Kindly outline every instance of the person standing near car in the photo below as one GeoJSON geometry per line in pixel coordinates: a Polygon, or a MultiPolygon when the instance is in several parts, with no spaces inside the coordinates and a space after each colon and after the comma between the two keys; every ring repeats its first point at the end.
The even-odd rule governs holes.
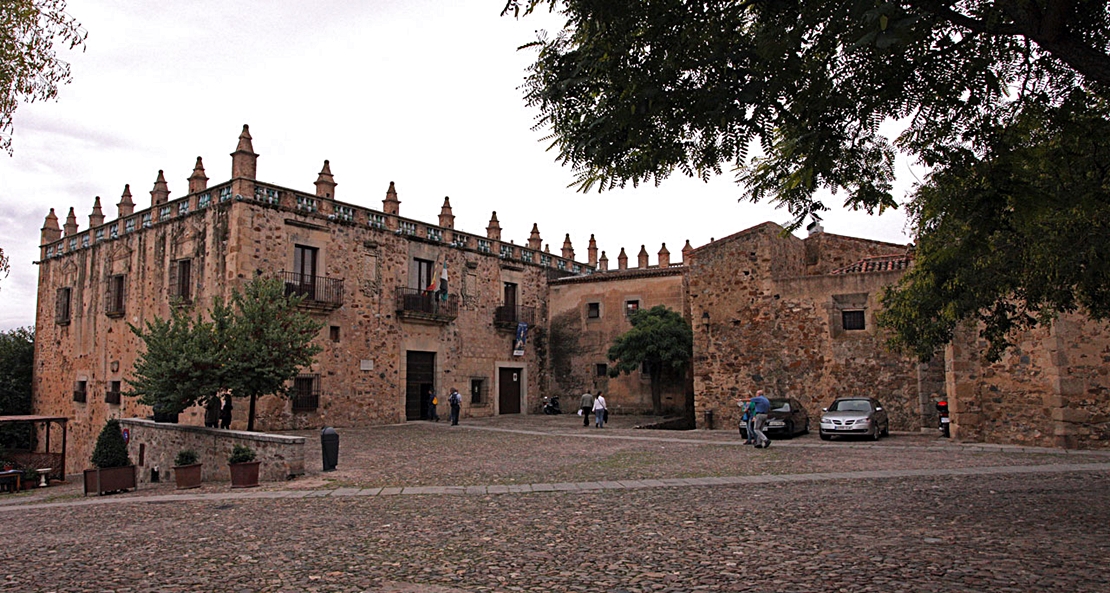
{"type": "Polygon", "coordinates": [[[580,405],[580,413],[583,417],[583,427],[589,427],[589,417],[594,405],[594,396],[588,391],[581,396],[580,405]]]}
{"type": "Polygon", "coordinates": [[[764,395],[764,390],[758,390],[755,397],[751,398],[751,404],[754,409],[754,419],[752,427],[755,437],[755,448],[767,448],[770,444],[770,439],[764,434],[763,429],[767,422],[768,414],[770,411],[770,401],[764,395]]]}

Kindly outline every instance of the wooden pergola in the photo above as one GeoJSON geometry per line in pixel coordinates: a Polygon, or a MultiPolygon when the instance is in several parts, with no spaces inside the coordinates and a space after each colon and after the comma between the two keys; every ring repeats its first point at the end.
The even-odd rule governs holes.
{"type": "Polygon", "coordinates": [[[29,424],[35,427],[41,424],[45,436],[43,446],[43,451],[7,451],[12,460],[30,466],[51,468],[50,477],[65,481],[66,471],[67,423],[69,419],[65,417],[33,415],[15,415],[13,416],[0,416],[0,425],[9,424],[29,424]],[[55,423],[61,426],[61,450],[59,454],[51,451],[51,428],[55,423]]]}

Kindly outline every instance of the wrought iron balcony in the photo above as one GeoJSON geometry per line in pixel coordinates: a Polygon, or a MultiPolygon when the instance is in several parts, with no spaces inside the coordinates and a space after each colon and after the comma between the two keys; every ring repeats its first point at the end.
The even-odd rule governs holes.
{"type": "Polygon", "coordinates": [[[447,295],[446,300],[442,299],[440,293],[420,289],[398,288],[396,292],[396,310],[400,318],[435,323],[448,323],[458,318],[458,295],[447,295]]]}
{"type": "Polygon", "coordinates": [[[499,328],[515,330],[519,323],[525,323],[531,326],[535,324],[535,308],[527,306],[509,306],[503,305],[495,308],[494,319],[494,325],[499,328]]]}
{"type": "Polygon", "coordinates": [[[303,296],[302,306],[313,308],[330,309],[335,309],[343,305],[343,280],[318,276],[311,276],[294,272],[281,272],[285,287],[285,295],[303,296]]]}

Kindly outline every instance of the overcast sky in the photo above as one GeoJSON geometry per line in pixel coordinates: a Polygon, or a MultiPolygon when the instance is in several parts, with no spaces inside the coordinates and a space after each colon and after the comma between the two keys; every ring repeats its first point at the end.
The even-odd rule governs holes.
{"type": "MultiPolygon", "coordinates": [[[[581,262],[592,233],[614,266],[622,246],[633,264],[642,244],[656,264],[656,254],[664,242],[676,262],[687,239],[696,247],[768,220],[785,224],[789,213],[767,204],[738,203],[739,190],[729,173],[708,183],[678,177],[656,186],[585,195],[568,188],[573,172],[559,166],[534,125],[535,112],[524,105],[519,88],[533,53],[515,48],[534,39],[536,28],[552,28],[558,22],[548,17],[500,18],[503,0],[245,1],[232,0],[175,2],[70,0],[69,11],[88,30],[87,51],[60,55],[72,63],[73,83],[60,89],[58,101],[21,105],[15,113],[14,157],[0,155],[0,245],[11,260],[11,276],[0,280],[0,330],[34,324],[39,233],[49,208],[54,208],[62,224],[71,206],[83,231],[95,197],[100,195],[107,220],[116,219],[116,203],[128,182],[138,210],[150,206],[149,192],[160,169],[164,170],[173,198],[183,195],[197,155],[203,157],[210,186],[227,180],[241,125],[249,124],[258,161],[258,179],[309,193],[325,158],[330,160],[339,200],[379,210],[390,180],[396,182],[402,216],[435,223],[445,195],[450,196],[458,229],[481,235],[495,210],[506,239],[525,244],[533,223],[556,254],[568,232],[581,262]]],[[[909,243],[902,210],[875,217],[838,210],[825,216],[825,231],[900,243],[909,243]]],[[[913,178],[903,163],[898,175],[913,178]]]]}

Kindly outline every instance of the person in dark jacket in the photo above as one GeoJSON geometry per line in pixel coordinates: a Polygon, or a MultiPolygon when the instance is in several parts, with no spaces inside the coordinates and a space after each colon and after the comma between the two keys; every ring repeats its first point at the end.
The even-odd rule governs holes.
{"type": "Polygon", "coordinates": [[[220,416],[220,398],[217,396],[212,396],[206,403],[205,409],[204,424],[205,427],[214,428],[218,427],[220,416]]]}
{"type": "Polygon", "coordinates": [[[225,395],[223,407],[220,412],[220,428],[225,429],[229,429],[231,424],[233,407],[231,395],[225,395]]]}

